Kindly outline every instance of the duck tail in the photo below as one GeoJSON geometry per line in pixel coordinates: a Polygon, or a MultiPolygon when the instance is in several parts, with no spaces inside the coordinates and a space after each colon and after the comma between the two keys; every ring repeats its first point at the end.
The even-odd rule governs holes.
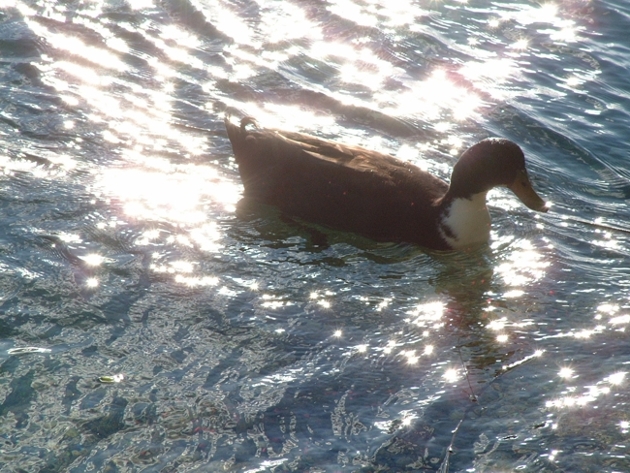
{"type": "Polygon", "coordinates": [[[248,116],[244,116],[239,123],[235,123],[234,115],[235,109],[229,108],[225,111],[224,121],[228,136],[233,146],[236,147],[245,140],[248,134],[248,126],[253,126],[254,128],[258,128],[258,124],[254,117],[248,116]]]}
{"type": "Polygon", "coordinates": [[[228,109],[225,113],[224,121],[226,130],[234,151],[234,157],[239,165],[244,162],[252,160],[252,156],[257,156],[257,153],[253,153],[252,149],[256,147],[256,141],[251,133],[258,128],[258,124],[254,118],[249,116],[244,116],[236,110],[237,116],[234,116],[235,109],[228,109]],[[236,117],[243,116],[239,121],[236,117]]]}
{"type": "Polygon", "coordinates": [[[240,130],[239,126],[234,123],[233,115],[236,110],[232,108],[228,108],[225,112],[224,119],[224,123],[230,140],[233,144],[239,140],[240,136],[240,130]]]}
{"type": "Polygon", "coordinates": [[[246,128],[248,125],[252,125],[256,128],[259,128],[258,123],[255,118],[254,118],[250,116],[246,116],[241,119],[240,124],[241,131],[245,133],[246,132],[246,128]]]}

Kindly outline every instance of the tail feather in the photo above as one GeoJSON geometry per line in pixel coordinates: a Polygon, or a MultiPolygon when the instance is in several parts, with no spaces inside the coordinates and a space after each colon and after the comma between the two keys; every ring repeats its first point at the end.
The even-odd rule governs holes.
{"type": "Polygon", "coordinates": [[[224,123],[230,140],[233,146],[239,140],[240,136],[240,130],[239,126],[234,123],[233,119],[232,110],[228,109],[225,114],[224,119],[224,123]]]}
{"type": "Polygon", "coordinates": [[[252,125],[256,128],[258,128],[258,124],[255,118],[254,118],[250,116],[246,116],[241,119],[240,126],[242,132],[245,132],[248,125],[252,125]]]}
{"type": "Polygon", "coordinates": [[[242,147],[249,133],[247,127],[251,125],[255,128],[258,128],[258,124],[254,117],[248,116],[243,117],[238,124],[235,121],[232,114],[233,110],[229,109],[225,112],[224,121],[227,132],[235,152],[242,147]]]}

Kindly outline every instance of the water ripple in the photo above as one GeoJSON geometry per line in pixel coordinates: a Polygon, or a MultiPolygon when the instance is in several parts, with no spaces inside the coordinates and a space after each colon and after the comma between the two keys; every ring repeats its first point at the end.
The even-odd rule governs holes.
{"type": "Polygon", "coordinates": [[[627,32],[630,12],[624,2],[559,1],[545,4],[460,1],[387,2],[378,0],[278,1],[129,0],[62,3],[51,0],[9,0],[0,9],[0,217],[0,433],[9,467],[45,471],[181,469],[264,471],[549,470],[628,470],[630,466],[621,452],[629,431],[626,412],[628,299],[630,283],[626,133],[630,120],[627,32]],[[447,179],[456,157],[470,144],[486,136],[506,136],[524,147],[535,187],[554,204],[549,214],[536,217],[502,189],[488,196],[494,220],[491,246],[470,254],[442,254],[403,244],[386,244],[308,224],[241,198],[241,184],[221,118],[228,106],[256,116],[264,125],[303,131],[388,152],[447,179]]]}

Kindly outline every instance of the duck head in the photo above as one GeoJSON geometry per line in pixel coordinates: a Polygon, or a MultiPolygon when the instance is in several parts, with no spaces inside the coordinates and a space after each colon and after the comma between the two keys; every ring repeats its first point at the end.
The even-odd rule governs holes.
{"type": "Polygon", "coordinates": [[[529,208],[536,211],[545,212],[549,209],[549,205],[534,190],[529,179],[525,165],[525,158],[523,152],[519,146],[510,140],[490,138],[481,141],[465,151],[461,156],[453,169],[450,186],[447,195],[454,199],[461,198],[470,199],[474,196],[488,192],[492,188],[500,186],[507,187],[529,208]]]}

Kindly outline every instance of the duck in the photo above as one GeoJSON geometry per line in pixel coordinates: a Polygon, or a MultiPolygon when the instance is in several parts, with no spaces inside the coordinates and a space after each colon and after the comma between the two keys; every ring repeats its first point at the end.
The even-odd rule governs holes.
{"type": "Polygon", "coordinates": [[[550,207],[535,191],[528,176],[523,150],[515,143],[504,138],[486,138],[466,149],[453,166],[450,184],[413,164],[379,152],[302,133],[260,127],[254,117],[246,116],[236,123],[230,114],[225,115],[225,125],[244,188],[244,197],[275,207],[287,215],[337,230],[360,234],[377,241],[406,242],[433,250],[458,251],[486,245],[490,237],[491,220],[486,201],[487,191],[500,186],[509,188],[524,205],[535,211],[546,212],[550,207]]]}

